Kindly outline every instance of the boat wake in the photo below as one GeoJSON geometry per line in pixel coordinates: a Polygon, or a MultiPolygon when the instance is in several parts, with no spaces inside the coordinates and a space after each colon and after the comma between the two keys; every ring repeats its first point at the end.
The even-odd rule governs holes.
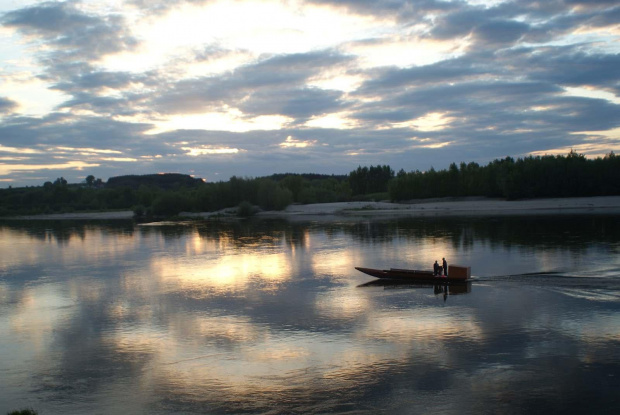
{"type": "Polygon", "coordinates": [[[517,283],[530,286],[547,287],[559,289],[576,289],[599,290],[616,291],[620,292],[620,272],[616,269],[611,270],[595,270],[587,272],[572,273],[566,271],[529,273],[482,277],[477,277],[473,279],[473,283],[491,283],[498,282],[517,283]]]}

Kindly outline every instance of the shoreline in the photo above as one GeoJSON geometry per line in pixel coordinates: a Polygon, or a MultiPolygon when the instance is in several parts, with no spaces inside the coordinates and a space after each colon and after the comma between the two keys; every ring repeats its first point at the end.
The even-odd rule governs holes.
{"type": "MultiPolygon", "coordinates": [[[[498,199],[478,198],[455,199],[451,198],[418,200],[405,203],[379,202],[344,202],[301,205],[291,205],[282,211],[266,211],[255,214],[256,218],[281,218],[295,220],[326,220],[330,218],[381,217],[403,216],[407,217],[450,216],[546,215],[551,214],[620,214],[620,196],[598,196],[596,197],[535,199],[510,201],[498,199]]],[[[30,215],[0,218],[0,220],[131,220],[134,216],[133,211],[73,213],[30,215]]],[[[191,219],[207,219],[215,217],[235,217],[236,209],[231,208],[216,212],[202,212],[198,213],[182,212],[179,216],[191,219]]]]}
{"type": "MultiPolygon", "coordinates": [[[[381,218],[399,216],[411,217],[444,216],[485,216],[571,214],[620,214],[620,196],[596,196],[594,197],[581,197],[518,200],[510,201],[499,199],[477,198],[453,198],[414,200],[407,203],[377,202],[354,202],[320,203],[305,205],[291,205],[282,211],[269,211],[256,213],[255,218],[279,218],[293,220],[327,220],[337,218],[379,217],[381,218]]],[[[132,211],[116,211],[114,212],[62,213],[43,215],[26,215],[0,219],[9,220],[130,220],[135,217],[132,211]]],[[[178,216],[189,219],[207,219],[217,217],[236,217],[236,208],[230,208],[215,212],[183,212],[178,216]]]]}
{"type": "Polygon", "coordinates": [[[130,220],[134,218],[134,211],[113,211],[111,212],[81,212],[65,213],[51,214],[29,215],[6,217],[0,218],[0,220],[130,220]]]}

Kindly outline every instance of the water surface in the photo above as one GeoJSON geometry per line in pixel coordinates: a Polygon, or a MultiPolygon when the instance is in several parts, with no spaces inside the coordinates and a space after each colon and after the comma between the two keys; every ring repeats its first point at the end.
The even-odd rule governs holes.
{"type": "Polygon", "coordinates": [[[253,221],[238,223],[190,223],[179,225],[137,226],[130,222],[7,222],[0,224],[0,413],[31,406],[42,414],[129,413],[509,413],[617,413],[620,408],[620,236],[619,216],[590,216],[365,220],[322,223],[290,223],[283,221],[253,221]],[[444,256],[450,263],[470,265],[476,280],[468,286],[450,290],[443,287],[367,283],[374,279],[354,270],[354,266],[428,269],[444,256]]]}

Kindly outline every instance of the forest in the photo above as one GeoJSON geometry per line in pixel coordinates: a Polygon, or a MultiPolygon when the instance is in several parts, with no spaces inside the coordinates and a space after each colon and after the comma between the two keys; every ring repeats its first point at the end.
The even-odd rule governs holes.
{"type": "Polygon", "coordinates": [[[70,184],[62,177],[41,186],[0,189],[0,216],[7,216],[90,211],[133,210],[137,217],[170,217],[182,212],[212,212],[227,208],[237,208],[240,216],[249,216],[259,210],[281,210],[293,203],[308,204],[360,200],[390,200],[396,202],[404,202],[416,199],[479,196],[509,199],[620,195],[620,158],[612,152],[602,158],[590,159],[571,150],[568,155],[497,159],[483,166],[474,162],[457,164],[453,163],[445,170],[409,171],[400,170],[397,174],[387,165],[360,167],[346,175],[298,174],[287,173],[257,178],[232,177],[228,181],[208,182],[182,174],[163,174],[119,176],[111,178],[106,182],[89,174],[83,183],[70,184]]]}

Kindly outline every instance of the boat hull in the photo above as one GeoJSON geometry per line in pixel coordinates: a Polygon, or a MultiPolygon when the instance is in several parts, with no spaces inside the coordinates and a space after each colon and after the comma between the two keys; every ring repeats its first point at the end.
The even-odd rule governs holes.
{"type": "Polygon", "coordinates": [[[470,281],[470,278],[454,278],[442,276],[436,276],[430,271],[417,270],[395,269],[383,270],[360,267],[354,267],[359,271],[376,278],[397,280],[406,281],[431,283],[435,284],[458,283],[466,283],[470,281]]]}

